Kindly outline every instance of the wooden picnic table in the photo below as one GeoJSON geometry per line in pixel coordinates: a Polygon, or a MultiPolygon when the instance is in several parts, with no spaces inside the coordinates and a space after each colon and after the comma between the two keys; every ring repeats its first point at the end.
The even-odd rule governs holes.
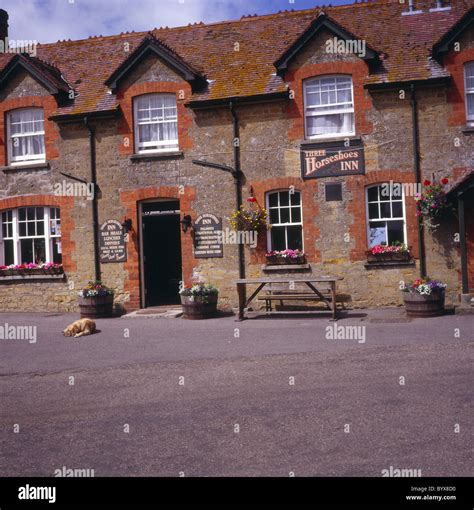
{"type": "MultiPolygon", "coordinates": [[[[303,277],[289,277],[264,277],[239,279],[235,281],[237,288],[239,300],[239,311],[238,320],[241,321],[245,319],[245,309],[257,296],[267,284],[303,283],[306,284],[315,296],[315,300],[322,301],[326,306],[326,308],[332,312],[332,320],[337,320],[336,293],[336,282],[343,279],[342,277],[330,277],[326,276],[322,277],[313,276],[303,277]],[[320,283],[329,284],[331,291],[331,300],[328,300],[314,285],[320,283]],[[258,286],[248,299],[246,299],[246,285],[258,284],[258,286]]],[[[293,297],[297,298],[298,294],[296,292],[293,297]]],[[[273,313],[268,311],[265,313],[273,313]]]]}

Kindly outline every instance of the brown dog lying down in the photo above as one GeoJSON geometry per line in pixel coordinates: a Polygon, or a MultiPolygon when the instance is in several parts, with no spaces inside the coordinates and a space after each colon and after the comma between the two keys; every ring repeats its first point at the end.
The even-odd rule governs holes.
{"type": "Polygon", "coordinates": [[[75,338],[87,335],[93,334],[96,330],[96,325],[94,321],[88,318],[84,318],[76,321],[69,325],[67,328],[63,330],[63,335],[69,337],[75,337],[75,338]]]}

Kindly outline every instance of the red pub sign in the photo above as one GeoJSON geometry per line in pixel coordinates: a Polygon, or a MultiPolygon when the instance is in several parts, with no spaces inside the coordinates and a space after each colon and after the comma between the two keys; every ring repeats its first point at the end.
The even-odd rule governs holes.
{"type": "Polygon", "coordinates": [[[322,143],[306,144],[301,147],[301,158],[302,178],[305,179],[361,174],[365,174],[364,150],[361,140],[350,140],[347,144],[343,141],[322,143]]]}

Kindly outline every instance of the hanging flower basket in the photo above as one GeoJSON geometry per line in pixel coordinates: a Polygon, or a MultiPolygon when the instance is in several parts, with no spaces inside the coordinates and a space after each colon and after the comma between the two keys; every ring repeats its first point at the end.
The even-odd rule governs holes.
{"type": "Polygon", "coordinates": [[[429,278],[416,280],[408,285],[404,284],[401,285],[402,295],[408,317],[420,318],[440,316],[444,314],[445,292],[446,284],[429,278]]]}
{"type": "Polygon", "coordinates": [[[429,230],[434,231],[439,227],[442,220],[451,207],[447,199],[447,196],[444,187],[449,182],[447,178],[442,178],[440,183],[432,182],[426,179],[423,184],[424,187],[422,192],[415,194],[416,208],[416,216],[421,218],[424,226],[429,230]]]}
{"type": "Polygon", "coordinates": [[[239,210],[235,211],[230,218],[230,223],[233,230],[238,231],[255,231],[260,232],[266,230],[268,227],[267,219],[268,215],[266,209],[262,208],[254,197],[249,197],[247,201],[249,205],[242,205],[239,210]]]}

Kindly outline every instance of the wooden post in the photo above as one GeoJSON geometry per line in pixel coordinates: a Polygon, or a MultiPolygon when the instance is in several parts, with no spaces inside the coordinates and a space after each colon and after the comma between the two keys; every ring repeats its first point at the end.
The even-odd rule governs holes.
{"type": "Polygon", "coordinates": [[[462,294],[469,294],[468,277],[467,254],[466,234],[465,223],[465,214],[464,199],[462,195],[458,195],[458,210],[459,224],[460,246],[461,265],[462,285],[462,294]]]}

